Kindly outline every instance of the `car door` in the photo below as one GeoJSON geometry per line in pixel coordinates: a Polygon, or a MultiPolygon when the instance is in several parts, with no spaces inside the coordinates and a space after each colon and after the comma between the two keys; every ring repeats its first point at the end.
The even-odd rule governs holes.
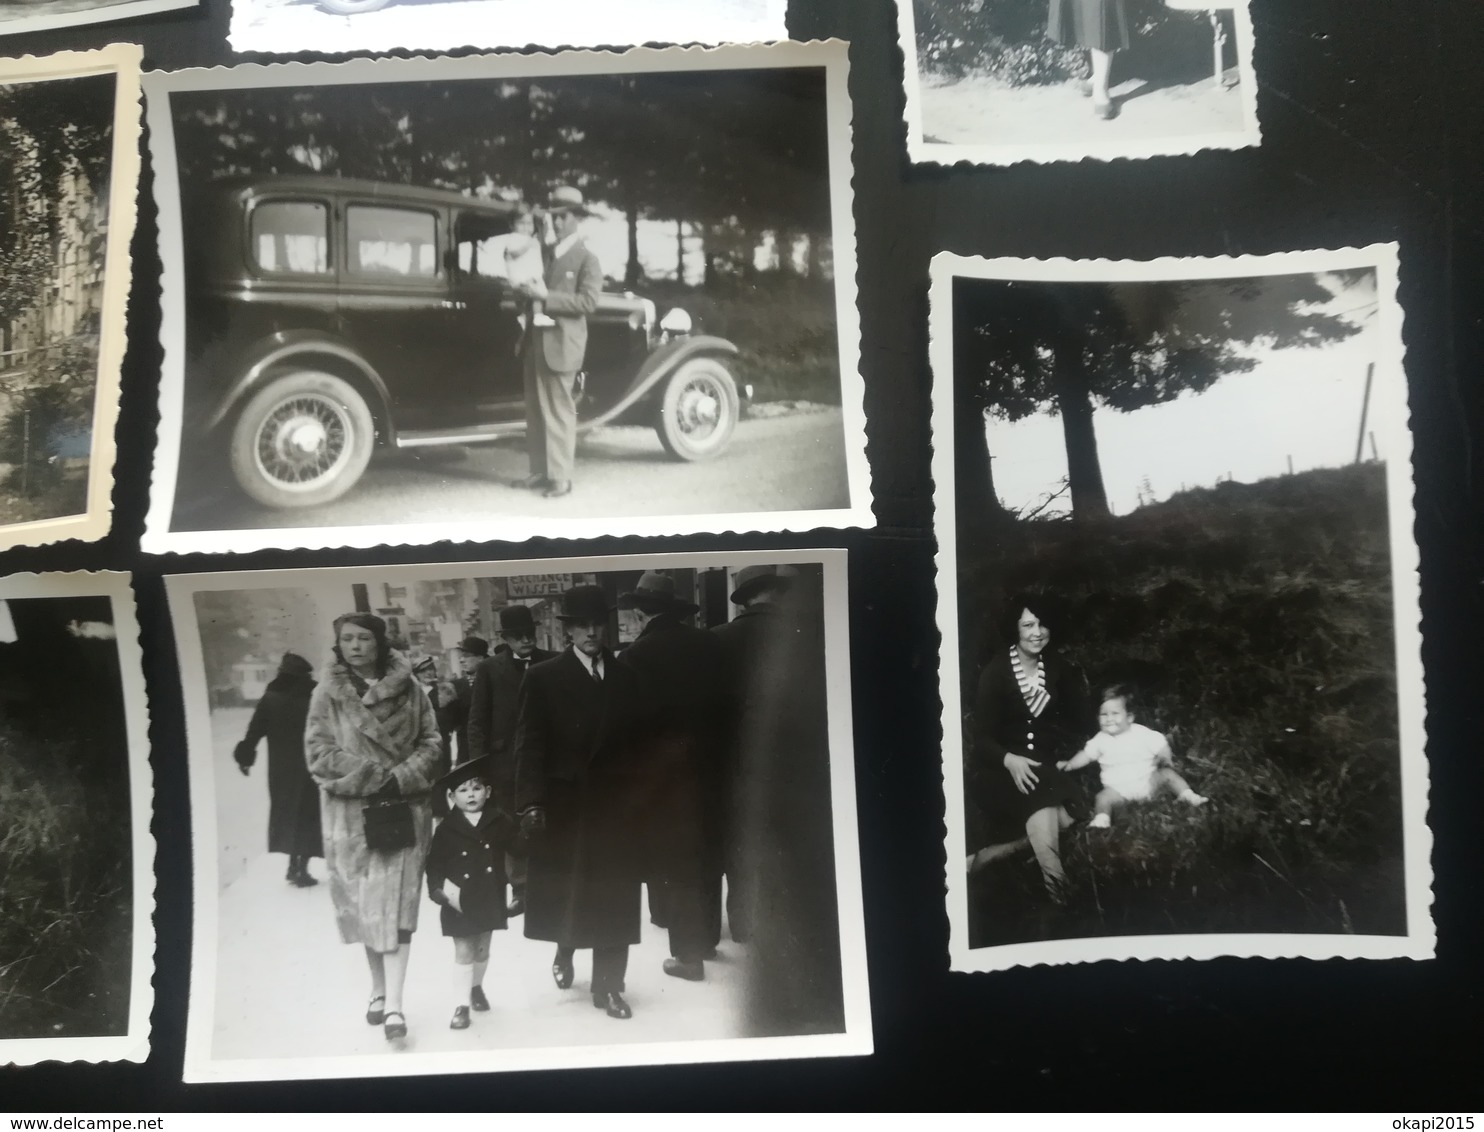
{"type": "Polygon", "coordinates": [[[343,202],[340,226],[343,233],[339,308],[342,330],[351,345],[380,373],[389,391],[398,429],[440,428],[457,424],[459,403],[442,333],[453,305],[449,276],[440,254],[440,239],[445,239],[446,213],[435,205],[352,198],[343,202]]]}
{"type": "Polygon", "coordinates": [[[508,283],[505,252],[510,226],[508,217],[474,208],[454,211],[452,225],[455,246],[454,299],[446,339],[451,364],[459,370],[455,382],[481,422],[499,421],[525,414],[521,348],[524,337],[524,304],[508,283]]]}

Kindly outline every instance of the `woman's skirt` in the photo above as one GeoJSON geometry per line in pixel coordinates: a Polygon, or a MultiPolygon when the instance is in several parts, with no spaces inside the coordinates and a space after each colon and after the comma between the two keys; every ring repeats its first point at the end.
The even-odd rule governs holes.
{"type": "Polygon", "coordinates": [[[1048,36],[1064,46],[1110,52],[1127,49],[1131,43],[1125,0],[1050,0],[1048,36]]]}

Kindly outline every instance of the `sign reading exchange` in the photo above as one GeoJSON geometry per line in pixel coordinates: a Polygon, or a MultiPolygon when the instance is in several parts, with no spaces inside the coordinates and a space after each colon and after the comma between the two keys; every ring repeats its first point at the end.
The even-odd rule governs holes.
{"type": "Polygon", "coordinates": [[[573,586],[572,574],[541,574],[512,577],[507,580],[507,595],[509,600],[549,597],[559,595],[573,586]]]}

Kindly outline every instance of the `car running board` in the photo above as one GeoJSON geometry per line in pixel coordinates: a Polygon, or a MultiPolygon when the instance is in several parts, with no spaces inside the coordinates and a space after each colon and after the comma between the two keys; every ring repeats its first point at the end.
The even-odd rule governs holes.
{"type": "Polygon", "coordinates": [[[527,427],[524,418],[477,427],[423,431],[403,430],[398,432],[395,444],[398,449],[481,443],[523,433],[527,427]]]}

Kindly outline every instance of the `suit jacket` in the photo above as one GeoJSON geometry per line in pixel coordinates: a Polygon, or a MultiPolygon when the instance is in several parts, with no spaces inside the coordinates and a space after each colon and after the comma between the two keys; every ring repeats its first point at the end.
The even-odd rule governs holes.
{"type": "Polygon", "coordinates": [[[527,664],[522,665],[510,653],[498,653],[483,661],[476,670],[473,681],[467,726],[471,757],[491,756],[494,766],[496,801],[508,809],[513,807],[513,790],[515,774],[515,739],[519,690],[527,669],[559,655],[546,650],[534,649],[527,664]]]}
{"type": "Polygon", "coordinates": [[[556,373],[575,373],[583,368],[588,333],[587,318],[596,310],[603,286],[603,274],[599,260],[579,237],[564,255],[554,258],[547,269],[545,279],[548,295],[542,306],[557,325],[538,329],[542,356],[547,366],[556,373]]]}

